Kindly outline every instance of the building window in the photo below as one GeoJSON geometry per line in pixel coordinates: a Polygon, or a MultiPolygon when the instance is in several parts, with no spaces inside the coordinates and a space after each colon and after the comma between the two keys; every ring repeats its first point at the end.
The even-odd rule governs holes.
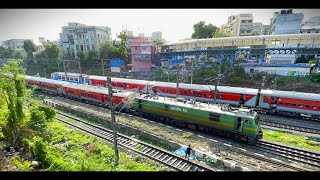
{"type": "Polygon", "coordinates": [[[251,23],[252,23],[252,20],[249,20],[246,22],[251,23]]]}
{"type": "Polygon", "coordinates": [[[83,51],[83,45],[80,45],[80,50],[83,51]]]}
{"type": "Polygon", "coordinates": [[[246,23],[246,20],[243,20],[240,22],[245,23],[246,23]]]}

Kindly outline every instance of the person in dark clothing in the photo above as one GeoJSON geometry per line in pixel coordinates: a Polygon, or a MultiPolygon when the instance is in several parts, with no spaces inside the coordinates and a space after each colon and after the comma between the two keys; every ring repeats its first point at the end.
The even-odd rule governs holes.
{"type": "Polygon", "coordinates": [[[189,145],[186,151],[185,159],[188,155],[188,160],[190,158],[190,154],[192,150],[193,149],[189,146],[191,145],[189,145]]]}

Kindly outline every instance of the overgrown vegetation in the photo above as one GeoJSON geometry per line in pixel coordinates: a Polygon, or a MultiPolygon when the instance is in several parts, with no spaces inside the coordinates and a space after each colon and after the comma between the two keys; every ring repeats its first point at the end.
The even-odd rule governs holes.
{"type": "Polygon", "coordinates": [[[20,66],[19,61],[13,60],[4,65],[0,70],[0,104],[1,110],[0,123],[4,140],[7,146],[19,146],[24,138],[31,137],[35,135],[41,136],[45,136],[46,132],[46,127],[48,122],[52,121],[55,115],[55,111],[50,107],[44,107],[37,105],[33,103],[29,105],[28,109],[25,109],[26,102],[26,98],[31,95],[31,90],[27,90],[25,84],[25,70],[20,66]]]}
{"type": "Polygon", "coordinates": [[[307,149],[315,150],[320,151],[320,144],[317,144],[312,141],[307,139],[303,136],[291,133],[286,133],[278,131],[263,129],[264,134],[263,135],[263,139],[271,141],[275,141],[281,143],[294,147],[302,148],[307,149]]]}
{"type": "Polygon", "coordinates": [[[36,138],[28,139],[28,146],[33,157],[40,162],[40,168],[44,169],[47,171],[114,171],[159,171],[164,169],[156,167],[155,165],[151,163],[143,162],[141,158],[135,158],[137,161],[132,160],[123,153],[120,153],[119,165],[113,170],[114,158],[114,150],[106,145],[106,143],[95,137],[73,129],[67,128],[66,125],[56,122],[52,122],[49,127],[50,135],[47,142],[40,138],[36,138]]]}

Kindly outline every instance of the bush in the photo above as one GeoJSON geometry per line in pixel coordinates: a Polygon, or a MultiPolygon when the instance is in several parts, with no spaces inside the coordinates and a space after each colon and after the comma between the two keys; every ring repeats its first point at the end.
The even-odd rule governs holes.
{"type": "Polygon", "coordinates": [[[34,143],[32,147],[32,154],[35,158],[37,160],[41,162],[43,168],[45,168],[49,166],[51,161],[51,158],[48,157],[48,148],[46,144],[42,141],[42,138],[35,138],[34,143]]]}

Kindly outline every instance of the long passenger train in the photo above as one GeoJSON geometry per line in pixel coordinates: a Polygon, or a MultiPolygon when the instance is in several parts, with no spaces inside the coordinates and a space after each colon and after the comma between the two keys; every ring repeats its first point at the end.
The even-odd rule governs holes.
{"type": "MultiPolygon", "coordinates": [[[[275,114],[281,114],[289,116],[308,116],[315,119],[320,119],[320,95],[318,94],[297,92],[293,91],[283,91],[235,87],[223,86],[217,86],[217,91],[216,102],[245,107],[256,108],[264,113],[275,114]]],[[[112,82],[113,88],[123,90],[131,90],[146,94],[174,97],[176,96],[176,83],[150,81],[130,79],[118,78],[111,78],[112,82]]],[[[214,101],[214,93],[215,87],[208,85],[200,85],[179,83],[179,97],[198,100],[201,101],[210,102],[214,101]]],[[[81,76],[87,84],[98,86],[107,87],[107,77],[100,76],[80,75],[78,74],[80,80],[81,76]]],[[[57,80],[66,79],[64,72],[52,73],[52,77],[57,80]]]]}
{"type": "MultiPolygon", "coordinates": [[[[117,110],[122,110],[129,113],[180,126],[201,130],[206,132],[218,134],[254,144],[257,140],[262,138],[263,133],[258,123],[258,116],[256,112],[242,108],[234,109],[230,107],[224,107],[208,103],[203,103],[192,101],[188,101],[181,98],[169,98],[150,95],[137,93],[138,92],[123,90],[117,90],[113,93],[114,105],[117,110]]],[[[26,83],[28,87],[35,85],[38,89],[69,98],[105,107],[108,107],[110,99],[109,96],[108,88],[82,84],[78,84],[31,76],[26,76],[26,83]]]]}

